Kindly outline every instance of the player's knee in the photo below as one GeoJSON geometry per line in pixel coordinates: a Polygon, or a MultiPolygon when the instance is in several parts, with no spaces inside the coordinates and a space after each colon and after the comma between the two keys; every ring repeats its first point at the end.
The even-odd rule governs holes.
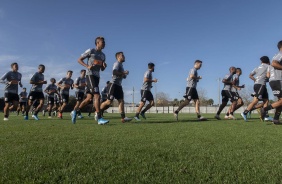
{"type": "Polygon", "coordinates": [[[151,107],[152,106],[156,105],[155,104],[153,100],[151,101],[150,102],[151,107]]]}

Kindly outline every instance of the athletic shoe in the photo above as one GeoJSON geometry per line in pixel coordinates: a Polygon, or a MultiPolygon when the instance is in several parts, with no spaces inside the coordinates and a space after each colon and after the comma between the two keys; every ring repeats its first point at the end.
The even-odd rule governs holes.
{"type": "Polygon", "coordinates": [[[273,119],[273,124],[276,125],[282,125],[282,123],[278,120],[273,119]]]}
{"type": "Polygon", "coordinates": [[[72,119],[72,123],[75,124],[76,122],[76,110],[73,110],[71,113],[72,119]]]}
{"type": "Polygon", "coordinates": [[[266,113],[262,107],[260,110],[260,117],[262,121],[263,121],[266,115],[266,113]]]}
{"type": "Polygon", "coordinates": [[[123,119],[121,119],[122,123],[129,122],[133,119],[131,118],[126,117],[123,119]]]}
{"type": "Polygon", "coordinates": [[[221,120],[221,119],[219,115],[215,115],[214,118],[218,119],[216,120],[221,120]]]}
{"type": "Polygon", "coordinates": [[[177,122],[178,120],[178,113],[174,112],[174,116],[176,120],[177,122]]]}
{"type": "Polygon", "coordinates": [[[81,115],[76,116],[80,119],[85,118],[81,115]]]}
{"type": "Polygon", "coordinates": [[[229,118],[235,120],[237,119],[232,115],[230,113],[229,118]]]}
{"type": "Polygon", "coordinates": [[[204,118],[202,115],[200,118],[197,118],[201,121],[206,121],[207,119],[208,118],[204,118]]]}
{"type": "Polygon", "coordinates": [[[97,122],[98,120],[98,114],[96,112],[94,118],[97,122]]]}
{"type": "Polygon", "coordinates": [[[98,119],[98,124],[100,125],[104,125],[110,122],[108,121],[110,120],[106,120],[102,118],[98,119]]]}
{"type": "Polygon", "coordinates": [[[241,116],[243,117],[244,121],[247,121],[247,117],[242,111],[241,116]]]}
{"type": "Polygon", "coordinates": [[[8,121],[9,119],[5,117],[4,120],[4,121],[8,121]]]}
{"type": "Polygon", "coordinates": [[[140,112],[142,113],[139,114],[143,117],[142,118],[146,119],[145,113],[140,112]]]}
{"type": "Polygon", "coordinates": [[[225,115],[224,118],[225,119],[231,119],[229,115],[225,115]]]}
{"type": "Polygon", "coordinates": [[[53,116],[48,116],[49,119],[53,118],[51,117],[53,116]]]}
{"type": "Polygon", "coordinates": [[[33,117],[35,120],[39,120],[38,116],[37,115],[33,115],[33,117]]]}
{"type": "Polygon", "coordinates": [[[24,116],[24,120],[28,120],[28,116],[24,116]]]}
{"type": "Polygon", "coordinates": [[[141,121],[142,120],[138,117],[136,116],[133,118],[137,121],[141,121]]]}
{"type": "Polygon", "coordinates": [[[58,112],[58,116],[57,117],[61,119],[62,119],[62,113],[58,112]]]}
{"type": "Polygon", "coordinates": [[[269,116],[270,117],[266,117],[265,116],[264,121],[273,121],[273,118],[269,116]]]}

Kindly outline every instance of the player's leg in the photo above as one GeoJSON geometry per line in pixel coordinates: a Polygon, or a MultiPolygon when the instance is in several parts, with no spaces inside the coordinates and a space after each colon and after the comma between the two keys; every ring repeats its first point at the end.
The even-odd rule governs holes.
{"type": "Polygon", "coordinates": [[[222,90],[221,93],[222,97],[222,101],[221,105],[220,105],[218,110],[215,116],[216,119],[220,120],[221,118],[220,119],[220,114],[224,108],[227,104],[229,100],[227,95],[227,91],[226,90],[222,90]]]}

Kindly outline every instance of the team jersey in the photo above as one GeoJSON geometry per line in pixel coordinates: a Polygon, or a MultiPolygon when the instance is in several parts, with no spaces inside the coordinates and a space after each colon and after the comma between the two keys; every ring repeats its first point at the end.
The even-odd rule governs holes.
{"type": "MultiPolygon", "coordinates": [[[[125,78],[125,75],[124,77],[115,75],[112,75],[112,80],[110,81],[114,84],[121,86],[123,78],[125,78]]],[[[116,61],[113,66],[113,71],[116,70],[119,72],[124,72],[123,64],[120,62],[116,61]]]]}
{"type": "MultiPolygon", "coordinates": [[[[233,74],[231,73],[228,74],[227,73],[223,79],[224,80],[226,80],[226,82],[232,82],[233,80],[233,74]]],[[[231,89],[231,84],[228,84],[224,83],[224,85],[223,90],[227,90],[230,91],[231,89]]]]}
{"type": "Polygon", "coordinates": [[[48,97],[53,97],[54,98],[55,91],[56,93],[58,88],[55,84],[50,84],[48,85],[47,86],[44,91],[51,92],[49,95],[47,92],[48,97]]]}
{"type": "Polygon", "coordinates": [[[239,76],[236,74],[234,74],[232,78],[232,81],[236,81],[235,82],[234,86],[233,86],[232,84],[231,91],[233,92],[237,92],[237,89],[234,87],[235,86],[239,86],[239,82],[240,84],[239,80],[239,76]]]}
{"type": "MultiPolygon", "coordinates": [[[[269,81],[276,81],[280,80],[278,81],[282,80],[282,70],[278,70],[272,67],[272,68],[270,67],[269,69],[270,73],[270,77],[269,81]]],[[[278,61],[279,64],[282,65],[282,51],[281,51],[273,57],[273,60],[278,61]]]]}
{"type": "Polygon", "coordinates": [[[152,75],[152,71],[148,70],[147,70],[144,75],[144,78],[146,78],[150,80],[150,82],[143,82],[142,88],[140,89],[150,91],[152,87],[152,82],[151,81],[153,77],[152,75]]]}
{"type": "Polygon", "coordinates": [[[262,64],[253,70],[250,74],[251,75],[256,75],[255,77],[256,81],[255,79],[255,84],[260,84],[265,85],[268,80],[266,76],[269,65],[264,63],[262,63],[262,64]]]}
{"type": "Polygon", "coordinates": [[[194,88],[196,88],[197,84],[197,82],[200,80],[196,79],[190,78],[190,75],[195,75],[193,76],[198,77],[198,73],[196,68],[192,68],[190,71],[188,76],[187,87],[194,88]]]}
{"type": "Polygon", "coordinates": [[[86,75],[93,75],[97,77],[100,77],[100,71],[101,67],[105,61],[105,54],[102,52],[95,49],[88,49],[81,55],[82,59],[88,59],[87,62],[88,66],[89,65],[94,67],[91,69],[87,69],[86,71],[86,75]]]}
{"type": "Polygon", "coordinates": [[[10,71],[6,73],[1,77],[0,82],[4,84],[6,84],[4,91],[5,93],[9,93],[18,94],[18,86],[19,82],[21,82],[22,75],[20,74],[22,73],[10,71]],[[11,84],[7,84],[10,82],[11,82],[11,84]]]}
{"type": "Polygon", "coordinates": [[[28,96],[27,92],[21,92],[19,95],[19,102],[27,102],[27,96],[28,96]]]}
{"type": "Polygon", "coordinates": [[[69,95],[69,91],[74,82],[71,78],[69,78],[63,77],[65,78],[61,78],[58,83],[62,85],[63,87],[65,86],[66,88],[60,90],[60,94],[62,94],[69,95]]]}
{"type": "Polygon", "coordinates": [[[76,87],[75,90],[77,92],[83,92],[84,93],[85,92],[86,82],[86,78],[85,77],[81,78],[83,77],[80,77],[76,78],[75,82],[73,83],[79,87],[76,87]]]}
{"type": "MultiPolygon", "coordinates": [[[[44,81],[44,75],[41,73],[37,72],[31,77],[30,81],[37,83],[41,81],[44,81]]],[[[42,88],[43,84],[32,84],[31,90],[29,91],[36,92],[42,92],[42,88]]]]}

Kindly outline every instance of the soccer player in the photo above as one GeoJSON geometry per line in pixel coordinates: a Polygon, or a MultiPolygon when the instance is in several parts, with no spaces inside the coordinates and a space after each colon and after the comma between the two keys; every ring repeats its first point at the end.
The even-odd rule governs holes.
{"type": "Polygon", "coordinates": [[[274,124],[281,124],[279,121],[280,113],[281,115],[282,105],[282,84],[281,86],[282,80],[282,40],[280,41],[279,41],[277,45],[279,52],[273,57],[271,65],[268,70],[269,82],[270,85],[272,89],[273,95],[277,97],[278,99],[277,101],[267,106],[268,107],[261,108],[261,117],[264,118],[266,114],[266,111],[273,109],[276,109],[273,121],[274,124]]]}
{"type": "Polygon", "coordinates": [[[19,68],[17,63],[12,63],[11,66],[11,71],[8,72],[3,75],[0,80],[1,83],[6,84],[6,86],[4,90],[4,99],[5,103],[4,110],[4,121],[8,121],[9,115],[9,108],[11,102],[13,106],[16,109],[18,105],[19,100],[18,91],[18,86],[19,84],[21,88],[22,86],[21,81],[22,75],[18,71],[19,68]]]}
{"type": "Polygon", "coordinates": [[[187,78],[187,83],[186,92],[184,96],[185,100],[180,104],[178,108],[174,113],[174,115],[177,121],[178,121],[178,114],[180,110],[189,104],[191,100],[194,100],[195,104],[195,110],[197,114],[197,118],[200,120],[205,120],[207,119],[200,115],[200,103],[197,90],[197,88],[196,90],[197,84],[202,77],[198,75],[198,71],[201,67],[202,65],[202,61],[198,60],[197,59],[194,63],[194,67],[189,71],[189,74],[187,78]]]}
{"type": "Polygon", "coordinates": [[[153,96],[151,92],[152,84],[152,82],[156,82],[155,83],[159,80],[157,79],[153,79],[152,72],[154,72],[155,64],[150,62],[149,64],[148,62],[148,69],[145,73],[144,75],[143,84],[141,90],[141,99],[140,104],[136,111],[136,113],[134,119],[137,121],[141,121],[139,117],[139,113],[144,119],[146,119],[145,112],[151,108],[153,105],[154,107],[154,100],[153,96]],[[150,103],[142,110],[147,100],[150,103]]]}
{"type": "Polygon", "coordinates": [[[74,83],[73,79],[71,79],[73,71],[69,70],[67,73],[66,77],[61,78],[58,82],[57,85],[60,89],[61,103],[61,105],[59,109],[58,118],[61,118],[62,120],[62,113],[63,113],[66,106],[69,102],[69,93],[70,89],[73,89],[73,83],[74,83]]]}
{"type": "Polygon", "coordinates": [[[77,111],[81,111],[79,110],[86,105],[92,100],[94,103],[97,115],[97,120],[99,125],[107,124],[109,121],[102,118],[100,110],[100,95],[99,88],[100,74],[100,70],[104,71],[107,66],[106,62],[104,61],[106,60],[105,55],[102,51],[104,49],[105,45],[105,41],[103,37],[96,37],[95,42],[96,48],[86,50],[83,54],[79,57],[78,62],[79,63],[86,68],[87,68],[86,73],[86,77],[87,89],[86,93],[87,95],[85,100],[80,104],[79,108],[73,111],[74,112],[72,116],[72,122],[75,123],[76,121],[76,115],[77,111]],[[87,59],[87,63],[84,62],[84,59],[87,59]]]}
{"type": "Polygon", "coordinates": [[[222,91],[221,90],[222,99],[222,103],[219,108],[216,115],[215,116],[216,119],[220,120],[220,114],[221,112],[227,104],[230,98],[231,104],[231,108],[229,116],[230,119],[236,119],[233,115],[233,113],[237,103],[236,97],[232,95],[231,90],[231,86],[236,84],[236,80],[233,79],[233,76],[236,72],[236,68],[233,66],[229,68],[229,73],[226,75],[225,76],[222,81],[224,83],[224,87],[222,91]]]}
{"type": "MultiPolygon", "coordinates": [[[[241,68],[236,68],[236,72],[233,76],[233,80],[236,81],[234,85],[232,85],[231,90],[232,96],[234,96],[237,101],[237,103],[233,113],[238,109],[244,105],[244,103],[238,92],[238,90],[240,90],[245,87],[245,85],[239,86],[240,82],[239,77],[241,76],[242,72],[241,68]]],[[[229,115],[231,111],[231,105],[230,107],[226,114],[224,118],[227,119],[232,119],[232,117],[229,117],[229,115]]]]}
{"type": "Polygon", "coordinates": [[[108,97],[106,101],[101,104],[101,110],[102,112],[108,108],[112,103],[114,99],[114,98],[118,100],[119,106],[119,110],[121,115],[121,119],[122,123],[131,121],[132,119],[125,116],[124,107],[124,95],[122,87],[122,80],[126,78],[130,71],[124,70],[123,64],[125,61],[125,57],[123,53],[124,52],[117,52],[115,55],[115,56],[117,60],[114,64],[113,67],[112,78],[111,83],[109,88],[108,97]]]}
{"type": "Polygon", "coordinates": [[[24,86],[23,90],[19,95],[19,102],[20,104],[17,109],[17,116],[21,110],[23,117],[26,110],[27,100],[28,95],[26,91],[26,89],[24,86]]]}
{"type": "Polygon", "coordinates": [[[47,108],[48,112],[48,118],[52,118],[51,113],[55,102],[54,98],[55,94],[58,94],[58,87],[56,86],[56,82],[55,78],[51,78],[50,80],[51,84],[47,85],[47,86],[44,91],[47,95],[48,103],[47,102],[48,106],[47,108]]]}
{"type": "Polygon", "coordinates": [[[28,103],[26,111],[26,115],[24,117],[25,120],[28,120],[28,113],[34,101],[37,100],[39,103],[34,112],[33,117],[35,120],[39,120],[38,116],[37,115],[43,106],[44,102],[44,96],[42,86],[43,88],[43,84],[47,84],[47,82],[48,81],[44,80],[44,76],[43,74],[45,70],[45,66],[42,64],[41,63],[38,67],[38,72],[37,72],[31,77],[30,82],[32,85],[28,98],[28,103]]]}
{"type": "Polygon", "coordinates": [[[268,57],[267,56],[263,56],[260,58],[261,64],[257,67],[250,73],[249,78],[253,80],[254,82],[254,88],[253,86],[254,91],[254,95],[253,100],[244,111],[244,112],[241,113],[241,115],[246,122],[247,120],[247,113],[255,109],[262,107],[260,104],[260,106],[256,106],[258,102],[262,100],[263,102],[262,106],[263,105],[266,107],[268,104],[268,94],[266,86],[266,84],[268,80],[267,75],[267,71],[269,67],[270,61],[268,57]]]}
{"type": "MultiPolygon", "coordinates": [[[[80,75],[81,73],[80,77],[76,78],[75,82],[74,83],[74,87],[76,90],[75,95],[76,93],[76,101],[77,101],[75,106],[74,109],[74,110],[78,109],[79,106],[84,99],[85,90],[86,84],[86,77],[85,79],[86,70],[82,69],[84,70],[81,70],[80,75]]],[[[83,118],[80,111],[79,112],[78,110],[77,115],[79,118],[83,118]]],[[[74,113],[72,110],[71,115],[74,113]]]]}

